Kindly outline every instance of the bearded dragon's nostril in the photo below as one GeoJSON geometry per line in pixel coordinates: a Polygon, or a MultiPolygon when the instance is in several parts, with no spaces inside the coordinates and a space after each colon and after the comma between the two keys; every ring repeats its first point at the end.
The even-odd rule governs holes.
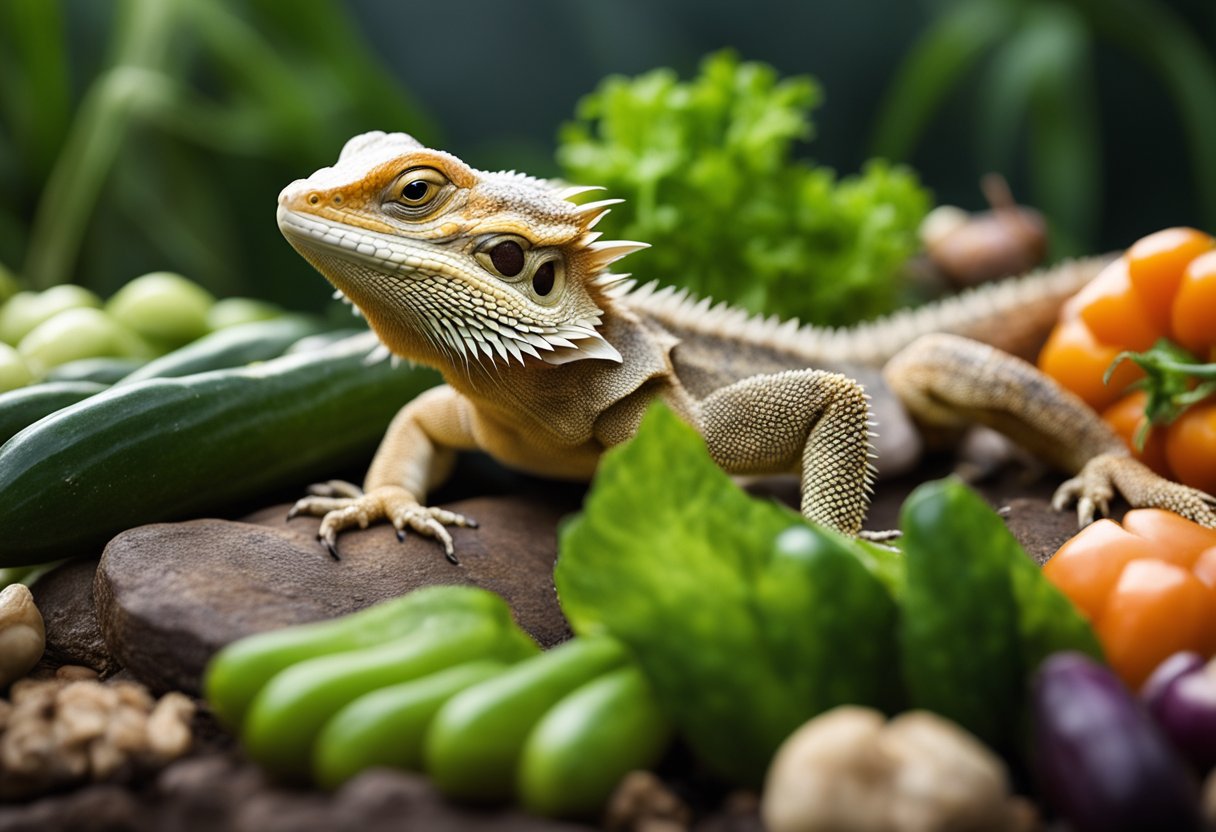
{"type": "Polygon", "coordinates": [[[317,205],[320,201],[320,197],[318,193],[314,192],[308,195],[308,200],[309,204],[313,205],[317,205]]]}

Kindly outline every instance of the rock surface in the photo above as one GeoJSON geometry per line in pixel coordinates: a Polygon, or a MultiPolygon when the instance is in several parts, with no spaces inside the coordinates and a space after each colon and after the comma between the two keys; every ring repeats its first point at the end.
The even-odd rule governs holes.
{"type": "Polygon", "coordinates": [[[34,600],[45,622],[47,643],[45,659],[57,665],[84,665],[107,677],[120,667],[110,654],[101,633],[93,597],[93,583],[97,560],[92,558],[65,563],[38,579],[32,588],[34,600]]]}
{"type": "Polygon", "coordinates": [[[343,560],[334,561],[315,540],[318,518],[300,518],[287,522],[287,505],[269,508],[239,522],[211,519],[143,526],[118,535],[107,547],[95,574],[94,589],[102,634],[115,659],[153,689],[198,692],[200,675],[210,655],[230,641],[255,632],[342,615],[432,584],[470,584],[497,592],[510,603],[521,626],[547,647],[569,635],[551,584],[558,522],[575,505],[518,496],[469,499],[444,506],[478,520],[480,529],[452,529],[460,566],[449,564],[435,540],[412,534],[400,543],[388,524],[342,534],[338,541],[343,560]]]}

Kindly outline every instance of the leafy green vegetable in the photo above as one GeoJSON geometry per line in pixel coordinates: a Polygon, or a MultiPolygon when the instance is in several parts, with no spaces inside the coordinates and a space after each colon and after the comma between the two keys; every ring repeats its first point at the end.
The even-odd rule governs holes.
{"type": "Polygon", "coordinates": [[[703,762],[733,782],[757,784],[778,744],[803,721],[837,704],[853,703],[893,710],[904,705],[927,708],[953,719],[1002,751],[1017,753],[1026,703],[1025,680],[1050,653],[1076,649],[1100,658],[1100,649],[1086,621],[1042,575],[983,499],[953,479],[925,484],[906,501],[902,517],[904,553],[843,537],[810,524],[784,506],[746,496],[712,461],[700,437],[663,405],[648,411],[635,438],[605,454],[583,512],[563,528],[555,579],[563,610],[580,636],[607,633],[627,644],[647,676],[666,715],[703,762]]]}
{"type": "Polygon", "coordinates": [[[555,579],[564,611],[580,635],[608,631],[630,647],[653,685],[664,710],[701,758],[717,772],[737,782],[758,783],[776,747],[798,725],[823,709],[848,701],[890,708],[896,686],[895,604],[882,584],[852,552],[849,540],[806,524],[800,516],[779,505],[748,497],[712,462],[699,435],[661,405],[650,410],[634,440],[605,454],[583,514],[564,527],[555,579]]]}
{"type": "Polygon", "coordinates": [[[906,501],[901,517],[906,565],[906,585],[901,602],[901,640],[903,675],[911,704],[947,716],[1001,750],[1014,750],[1026,695],[1024,681],[1046,655],[1057,650],[1074,649],[1101,656],[1092,631],[1068,601],[1044,579],[999,518],[979,496],[954,479],[921,485],[906,501]]]}
{"type": "Polygon", "coordinates": [[[831,170],[793,159],[794,143],[812,138],[811,110],[822,100],[819,86],[806,75],[780,80],[771,66],[741,62],[729,51],[708,56],[698,77],[684,84],[671,70],[659,69],[633,79],[610,77],[580,103],[576,120],[562,128],[557,156],[569,181],[606,186],[611,195],[627,198],[600,225],[607,235],[650,242],[654,247],[629,260],[639,276],[688,286],[700,294],[817,323],[844,324],[890,310],[897,300],[899,269],[918,246],[916,231],[931,202],[911,171],[873,160],[860,175],[839,180],[831,170]]]}

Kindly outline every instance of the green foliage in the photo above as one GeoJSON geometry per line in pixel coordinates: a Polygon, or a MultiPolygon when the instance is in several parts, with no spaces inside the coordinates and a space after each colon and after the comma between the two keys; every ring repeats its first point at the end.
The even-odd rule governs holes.
{"type": "Polygon", "coordinates": [[[555,580],[563,610],[579,635],[607,633],[624,642],[647,675],[668,718],[707,767],[735,782],[756,784],[780,742],[802,722],[837,704],[853,703],[894,710],[906,704],[941,712],[1000,748],[1015,752],[1025,706],[1024,682],[1047,654],[1066,649],[1101,655],[1089,626],[1028,558],[995,513],[958,481],[928,483],[908,499],[903,516],[905,554],[855,541],[810,524],[785,507],[747,496],[714,464],[697,433],[660,405],[647,414],[635,438],[605,454],[583,512],[563,529],[555,580]]]}
{"type": "Polygon", "coordinates": [[[299,260],[273,231],[273,197],[284,184],[334,158],[347,137],[366,129],[402,129],[432,139],[426,119],[373,60],[336,0],[289,4],[265,0],[131,0],[87,5],[90,31],[108,30],[109,46],[100,62],[81,46],[80,28],[68,26],[68,10],[81,15],[80,5],[60,0],[8,0],[0,5],[0,207],[0,261],[15,267],[32,289],[76,281],[107,295],[133,275],[163,267],[182,271],[220,295],[240,291],[298,299],[299,260]],[[78,90],[72,77],[92,79],[78,90]]]}
{"type": "Polygon", "coordinates": [[[1103,199],[1101,175],[1102,136],[1096,104],[1099,100],[1093,54],[1099,46],[1112,45],[1152,73],[1175,108],[1186,135],[1197,194],[1207,225],[1216,224],[1216,101],[1216,62],[1184,21],[1164,1],[1143,0],[954,0],[939,4],[940,12],[916,41],[893,78],[878,117],[874,143],[875,152],[892,159],[908,159],[942,105],[978,77],[981,98],[975,112],[974,135],[980,163],[993,170],[1012,171],[1016,165],[1019,143],[1025,140],[1034,201],[1051,221],[1053,246],[1060,255],[1090,251],[1103,199]]]}
{"type": "Polygon", "coordinates": [[[758,784],[774,751],[784,737],[813,714],[846,701],[889,707],[896,665],[894,603],[882,584],[850,553],[849,542],[825,530],[809,527],[798,515],[774,503],[748,497],[713,463],[696,433],[665,408],[654,408],[646,417],[637,438],[605,455],[583,513],[563,530],[555,580],[564,612],[580,636],[606,630],[627,644],[652,683],[666,713],[700,757],[717,772],[737,782],[758,784]]]}
{"type": "Polygon", "coordinates": [[[698,77],[682,83],[671,70],[659,69],[632,79],[611,76],[579,104],[576,120],[562,128],[557,156],[569,181],[605,186],[609,196],[626,198],[599,226],[607,236],[646,241],[654,247],[629,259],[638,277],[685,285],[700,294],[817,323],[843,324],[891,310],[898,298],[900,266],[917,249],[917,228],[929,206],[929,197],[910,170],[874,161],[859,175],[838,179],[833,171],[794,158],[795,145],[814,136],[810,113],[822,98],[819,86],[807,76],[780,79],[769,65],[741,62],[728,51],[708,56],[698,77]]]}

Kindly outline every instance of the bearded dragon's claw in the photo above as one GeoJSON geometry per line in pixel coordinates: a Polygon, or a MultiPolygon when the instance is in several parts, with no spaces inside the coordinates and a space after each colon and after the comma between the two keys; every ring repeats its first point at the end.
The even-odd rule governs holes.
{"type": "Polygon", "coordinates": [[[334,561],[341,561],[337,548],[336,540],[333,535],[325,536],[318,533],[317,538],[327,550],[334,561]]]}
{"type": "Polygon", "coordinates": [[[1097,456],[1090,460],[1078,474],[1060,485],[1052,499],[1053,509],[1062,510],[1075,500],[1079,526],[1093,522],[1096,513],[1104,517],[1109,514],[1111,500],[1116,490],[1123,495],[1132,507],[1141,508],[1152,507],[1172,511],[1203,526],[1216,528],[1216,512],[1212,507],[1216,500],[1206,493],[1159,476],[1142,463],[1128,456],[1108,453],[1097,456]]]}
{"type": "Polygon", "coordinates": [[[404,541],[408,529],[433,537],[443,546],[446,558],[456,564],[453,541],[445,526],[476,527],[476,523],[462,515],[437,507],[423,507],[407,490],[393,486],[380,487],[364,493],[354,485],[336,481],[313,487],[314,495],[298,500],[288,513],[288,519],[304,514],[323,517],[317,537],[335,559],[340,559],[337,550],[337,537],[341,532],[354,528],[366,529],[373,523],[387,520],[394,526],[398,540],[404,541]],[[350,494],[352,490],[359,492],[353,496],[329,496],[342,493],[350,494]]]}
{"type": "Polygon", "coordinates": [[[307,490],[310,495],[324,497],[354,499],[363,496],[364,492],[358,485],[342,480],[328,480],[330,481],[310,485],[307,490]]]}

